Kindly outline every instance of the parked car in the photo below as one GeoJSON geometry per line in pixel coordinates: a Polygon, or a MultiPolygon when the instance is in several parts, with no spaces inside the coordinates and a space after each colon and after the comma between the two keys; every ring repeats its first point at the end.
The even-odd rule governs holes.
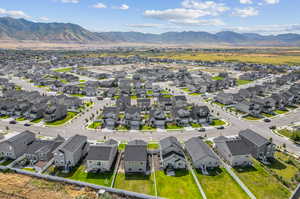
{"type": "Polygon", "coordinates": [[[205,132],[207,130],[205,128],[201,128],[197,131],[200,132],[205,132]]]}
{"type": "Polygon", "coordinates": [[[269,129],[273,130],[276,129],[276,126],[272,125],[274,126],[270,126],[269,129]]]}
{"type": "Polygon", "coordinates": [[[220,130],[224,129],[224,126],[218,126],[220,127],[216,127],[216,129],[220,130]]]}
{"type": "Polygon", "coordinates": [[[32,125],[28,123],[25,123],[24,126],[28,126],[27,127],[32,125]]]}
{"type": "Polygon", "coordinates": [[[18,123],[14,120],[12,120],[8,123],[11,124],[15,124],[18,123]]]}
{"type": "Polygon", "coordinates": [[[271,122],[271,120],[267,118],[263,120],[265,121],[263,122],[267,122],[267,123],[271,122]]]}

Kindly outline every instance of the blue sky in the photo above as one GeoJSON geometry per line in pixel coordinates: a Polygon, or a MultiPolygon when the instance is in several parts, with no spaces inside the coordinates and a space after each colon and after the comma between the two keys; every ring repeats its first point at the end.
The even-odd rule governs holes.
{"type": "Polygon", "coordinates": [[[300,0],[1,0],[0,9],[0,16],[9,16],[17,18],[24,18],[38,22],[68,22],[78,24],[92,31],[136,31],[154,33],[158,33],[170,31],[201,31],[216,32],[226,30],[231,30],[239,32],[255,32],[263,34],[277,34],[291,32],[300,33],[300,0]]]}

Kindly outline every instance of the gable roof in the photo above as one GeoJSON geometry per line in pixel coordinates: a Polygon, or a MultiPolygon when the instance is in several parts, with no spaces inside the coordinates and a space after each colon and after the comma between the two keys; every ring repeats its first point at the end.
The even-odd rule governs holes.
{"type": "Polygon", "coordinates": [[[87,141],[87,137],[86,136],[78,135],[79,134],[75,135],[66,140],[59,148],[60,149],[72,152],[76,150],[80,144],[87,141]]]}
{"type": "Polygon", "coordinates": [[[187,151],[191,157],[193,161],[201,160],[202,159],[206,157],[210,157],[214,159],[218,159],[216,156],[208,146],[200,139],[196,137],[194,137],[185,142],[185,147],[187,151]]]}
{"type": "Polygon", "coordinates": [[[101,160],[106,161],[110,160],[110,158],[114,149],[116,149],[116,145],[98,145],[96,146],[91,146],[89,149],[88,154],[86,159],[89,160],[101,160]]]}
{"type": "Polygon", "coordinates": [[[268,140],[262,136],[255,132],[249,129],[244,130],[239,132],[239,136],[246,139],[254,144],[259,147],[260,146],[265,145],[263,144],[269,143],[269,140],[268,140]]]}
{"type": "Polygon", "coordinates": [[[147,161],[147,147],[144,145],[126,145],[124,155],[124,160],[127,161],[147,161]]]}

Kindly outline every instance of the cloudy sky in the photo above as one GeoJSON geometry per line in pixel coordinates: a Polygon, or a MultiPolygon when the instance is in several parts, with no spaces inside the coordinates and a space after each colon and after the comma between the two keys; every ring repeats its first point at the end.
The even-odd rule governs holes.
{"type": "Polygon", "coordinates": [[[296,33],[300,33],[300,0],[196,0],[1,0],[0,7],[0,16],[8,16],[16,18],[23,18],[38,22],[68,22],[78,24],[92,31],[136,31],[154,33],[158,33],[170,31],[201,31],[216,32],[226,30],[231,30],[239,32],[254,32],[262,34],[278,34],[290,32],[296,33]]]}

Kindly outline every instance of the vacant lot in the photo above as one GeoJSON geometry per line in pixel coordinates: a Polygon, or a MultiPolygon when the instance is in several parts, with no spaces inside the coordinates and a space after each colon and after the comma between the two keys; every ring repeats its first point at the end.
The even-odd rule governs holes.
{"type": "Polygon", "coordinates": [[[200,193],[195,183],[191,174],[187,171],[177,171],[175,177],[169,176],[168,176],[162,171],[156,171],[156,177],[158,196],[171,199],[200,199],[202,198],[200,193]]]}
{"type": "Polygon", "coordinates": [[[300,180],[300,163],[293,157],[281,152],[276,152],[275,154],[275,158],[276,158],[272,163],[271,165],[266,166],[266,169],[285,184],[285,185],[291,189],[295,189],[298,184],[300,180]]]}
{"type": "Polygon", "coordinates": [[[252,167],[244,168],[235,168],[234,171],[245,184],[252,192],[256,197],[258,199],[286,199],[288,198],[290,194],[289,190],[285,187],[274,177],[267,172],[258,162],[254,160],[254,163],[252,167]]]}
{"type": "Polygon", "coordinates": [[[219,199],[237,198],[238,199],[247,199],[248,197],[247,195],[234,180],[223,167],[218,169],[215,169],[209,172],[209,175],[202,175],[201,171],[197,171],[197,175],[198,179],[204,190],[206,195],[208,198],[219,199]]]}
{"type": "Polygon", "coordinates": [[[125,175],[124,173],[118,173],[115,181],[114,186],[115,188],[124,189],[130,191],[147,194],[151,195],[155,195],[154,183],[154,179],[153,175],[148,176],[144,176],[140,174],[125,175]]]}
{"type": "Polygon", "coordinates": [[[22,198],[33,199],[42,199],[46,198],[53,199],[66,199],[83,198],[96,199],[96,193],[92,190],[85,188],[81,188],[73,186],[38,179],[23,175],[8,173],[0,173],[0,199],[18,199],[22,198]]]}

